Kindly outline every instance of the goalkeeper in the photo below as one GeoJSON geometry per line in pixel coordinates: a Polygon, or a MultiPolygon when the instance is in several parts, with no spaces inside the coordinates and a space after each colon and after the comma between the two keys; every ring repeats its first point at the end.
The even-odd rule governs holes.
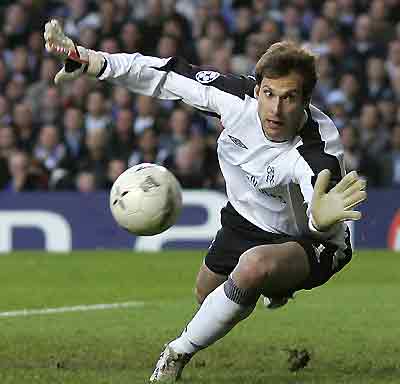
{"type": "Polygon", "coordinates": [[[354,172],[345,175],[342,145],[338,131],[331,119],[310,103],[316,81],[315,56],[292,43],[282,42],[274,44],[265,52],[256,65],[256,77],[235,76],[193,66],[178,57],[163,59],[135,54],[110,54],[92,51],[76,45],[64,35],[59,22],[52,20],[45,26],[46,49],[63,60],[64,66],[54,79],[57,84],[84,74],[124,86],[134,92],[163,99],[180,100],[204,112],[219,118],[224,128],[219,137],[217,150],[220,166],[225,180],[229,203],[221,211],[221,227],[208,251],[197,277],[196,294],[201,306],[180,336],[166,345],[149,381],[179,380],[183,369],[196,352],[209,346],[224,336],[238,323],[250,315],[262,294],[267,308],[276,308],[286,304],[297,290],[311,289],[325,283],[351,260],[352,252],[346,220],[359,220],[362,214],[352,208],[366,199],[365,182],[354,172]]]}

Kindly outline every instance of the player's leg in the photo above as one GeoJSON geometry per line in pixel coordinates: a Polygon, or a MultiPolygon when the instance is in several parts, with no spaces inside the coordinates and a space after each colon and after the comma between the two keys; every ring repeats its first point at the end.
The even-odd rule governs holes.
{"type": "Polygon", "coordinates": [[[187,326],[181,337],[171,343],[172,347],[180,353],[192,354],[212,344],[231,330],[237,323],[250,315],[261,293],[267,296],[283,296],[293,292],[304,281],[309,277],[310,269],[307,253],[298,242],[290,241],[282,244],[261,245],[252,248],[243,253],[228,280],[217,288],[207,296],[199,310],[187,326]]]}
{"type": "Polygon", "coordinates": [[[222,274],[215,273],[204,263],[203,263],[198,273],[196,282],[195,293],[198,303],[202,304],[206,297],[219,286],[227,280],[227,276],[222,274]]]}
{"type": "Polygon", "coordinates": [[[250,249],[241,256],[238,263],[231,276],[238,288],[245,290],[258,290],[266,296],[271,297],[279,297],[295,290],[302,281],[306,280],[310,272],[310,267],[306,250],[298,243],[294,241],[290,241],[281,244],[261,245],[250,249]]]}
{"type": "Polygon", "coordinates": [[[236,267],[226,282],[219,286],[207,296],[200,308],[183,332],[180,337],[170,343],[164,351],[152,377],[153,382],[161,380],[166,376],[173,378],[178,378],[184,366],[196,352],[212,344],[227,334],[236,324],[249,316],[252,312],[261,293],[280,295],[284,293],[291,292],[304,280],[308,277],[309,269],[307,254],[301,245],[295,242],[286,242],[288,243],[265,245],[253,247],[242,254],[236,267]]]}

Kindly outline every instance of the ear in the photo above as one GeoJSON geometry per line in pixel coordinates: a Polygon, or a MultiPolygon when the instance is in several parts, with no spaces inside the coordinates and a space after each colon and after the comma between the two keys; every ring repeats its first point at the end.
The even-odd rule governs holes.
{"type": "Polygon", "coordinates": [[[258,99],[260,90],[260,86],[257,84],[255,87],[254,91],[254,95],[256,99],[258,99]]]}

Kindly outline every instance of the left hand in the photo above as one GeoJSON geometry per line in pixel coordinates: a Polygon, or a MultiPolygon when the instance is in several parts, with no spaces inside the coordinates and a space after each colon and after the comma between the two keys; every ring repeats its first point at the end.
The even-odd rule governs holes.
{"type": "Polygon", "coordinates": [[[348,174],[334,187],[328,192],[326,192],[330,181],[331,173],[327,168],[319,173],[314,187],[314,191],[312,199],[311,208],[312,222],[315,228],[320,231],[327,231],[333,225],[340,222],[348,220],[359,220],[361,217],[361,212],[352,210],[352,208],[363,201],[367,198],[367,194],[365,190],[366,186],[366,182],[358,177],[357,172],[353,171],[348,174]]]}

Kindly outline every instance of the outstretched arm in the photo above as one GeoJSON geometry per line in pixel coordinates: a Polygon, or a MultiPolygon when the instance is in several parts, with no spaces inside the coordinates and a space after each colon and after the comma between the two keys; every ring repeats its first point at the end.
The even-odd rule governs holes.
{"type": "Polygon", "coordinates": [[[246,94],[253,92],[254,86],[253,81],[248,78],[224,75],[194,66],[182,59],[175,57],[164,59],[136,54],[111,54],[93,51],[77,45],[69,38],[65,36],[59,23],[54,19],[46,24],[44,36],[47,50],[64,61],[64,66],[54,79],[56,83],[74,79],[85,73],[90,76],[126,87],[133,92],[163,99],[180,100],[196,108],[213,114],[219,117],[232,114],[232,104],[245,99],[246,94]]]}

